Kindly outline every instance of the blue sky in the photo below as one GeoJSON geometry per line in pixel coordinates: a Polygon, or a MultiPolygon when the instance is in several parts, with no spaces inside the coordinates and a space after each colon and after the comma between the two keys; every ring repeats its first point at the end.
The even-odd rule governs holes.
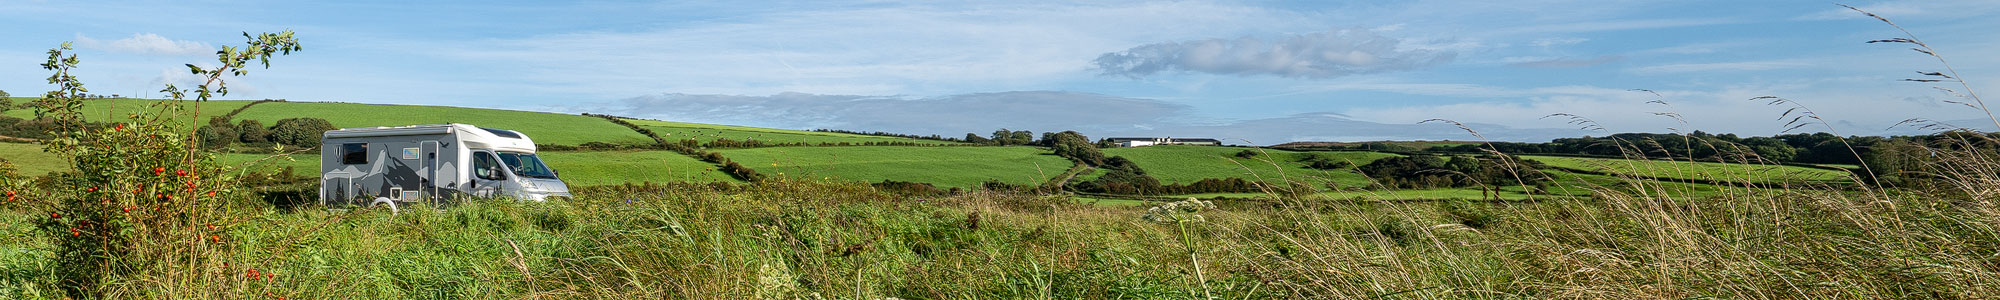
{"type": "MultiPolygon", "coordinates": [[[[956,136],[1002,128],[1038,131],[1075,129],[1093,137],[1133,136],[1213,137],[1246,144],[1397,139],[1476,139],[1451,125],[1416,123],[1434,117],[1466,122],[1490,139],[1536,141],[1565,136],[1605,135],[1543,116],[1564,112],[1591,118],[1611,132],[1702,131],[1766,136],[1783,131],[1782,108],[1747,99],[1764,95],[1792,98],[1823,115],[1842,135],[1905,134],[1918,131],[1888,127],[1909,117],[1950,121],[1961,126],[1992,127],[1984,113],[1948,102],[1954,96],[1902,79],[1941,68],[1936,61],[1900,46],[1862,42],[1899,36],[1895,29],[1829,3],[1817,1],[1458,1],[921,2],[831,1],[710,3],[489,1],[432,3],[359,1],[317,3],[208,1],[182,2],[0,1],[0,81],[0,90],[27,96],[47,90],[42,52],[64,41],[76,41],[85,64],[77,73],[97,94],[154,95],[164,83],[188,81],[183,63],[212,64],[214,47],[242,44],[240,33],[295,29],[306,50],[274,61],[274,67],[237,80],[230,98],[440,105],[565,112],[591,112],[680,121],[801,129],[826,128],[956,136]]],[[[1879,13],[1907,27],[1944,54],[1975,91],[1984,90],[2000,64],[1997,1],[1871,1],[1847,3],[1879,13]]]]}

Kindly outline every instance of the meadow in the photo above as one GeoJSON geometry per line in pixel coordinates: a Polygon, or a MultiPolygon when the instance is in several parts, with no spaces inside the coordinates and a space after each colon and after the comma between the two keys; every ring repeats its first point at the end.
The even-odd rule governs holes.
{"type": "Polygon", "coordinates": [[[340,128],[455,123],[473,124],[482,127],[515,130],[527,134],[539,144],[576,145],[594,141],[617,144],[651,144],[652,140],[625,127],[593,117],[577,115],[504,110],[430,106],[303,102],[271,102],[254,105],[235,116],[236,120],[256,120],[268,126],[284,118],[309,117],[325,119],[340,128]]]}
{"type": "Polygon", "coordinates": [[[1348,169],[1334,170],[1318,170],[1306,168],[1303,160],[1309,156],[1317,156],[1336,161],[1345,161],[1357,166],[1366,164],[1380,158],[1398,156],[1394,154],[1371,152],[1299,152],[1282,150],[1227,147],[1172,145],[1123,148],[1106,148],[1101,151],[1107,156],[1122,156],[1136,163],[1163,184],[1185,184],[1209,178],[1238,178],[1271,182],[1283,182],[1289,180],[1313,182],[1331,182],[1346,187],[1362,187],[1369,183],[1367,178],[1348,169]],[[1257,152],[1258,156],[1247,158],[1235,156],[1238,152],[1247,150],[1257,152]]]}
{"type": "Polygon", "coordinates": [[[1063,173],[1074,164],[1069,161],[1051,154],[1046,150],[1029,147],[982,147],[856,146],[852,147],[784,147],[719,150],[724,156],[767,175],[782,175],[790,178],[874,182],[889,180],[929,183],[941,188],[958,187],[975,187],[988,180],[1020,185],[1037,185],[1063,173]]]}
{"type": "Polygon", "coordinates": [[[1832,182],[1849,180],[1848,172],[1795,166],[1736,163],[1700,162],[1659,160],[1594,158],[1526,155],[1521,158],[1534,160],[1556,167],[1612,174],[1630,175],[1664,179],[1699,180],[1751,183],[1815,182],[1832,182]]]}
{"type": "MultiPolygon", "coordinates": [[[[123,120],[130,114],[136,113],[160,100],[152,99],[124,98],[109,98],[85,101],[82,111],[91,112],[83,115],[88,121],[99,122],[114,120],[123,120]]],[[[252,100],[217,100],[201,102],[199,119],[205,121],[208,117],[225,115],[231,111],[249,104],[252,100]]],[[[28,119],[34,118],[34,110],[25,108],[10,109],[0,115],[28,119]]],[[[38,98],[20,97],[11,97],[12,102],[18,105],[34,101],[38,98]]],[[[189,106],[190,114],[194,108],[189,106]]],[[[266,120],[266,126],[271,125],[266,120]]]]}
{"type": "Polygon", "coordinates": [[[912,143],[930,145],[947,145],[959,143],[945,141],[838,133],[775,129],[739,126],[705,124],[636,119],[626,120],[652,131],[669,142],[692,139],[705,143],[719,139],[728,139],[736,141],[755,140],[766,143],[801,143],[809,145],[818,145],[824,143],[847,143],[858,144],[876,142],[912,143]]]}

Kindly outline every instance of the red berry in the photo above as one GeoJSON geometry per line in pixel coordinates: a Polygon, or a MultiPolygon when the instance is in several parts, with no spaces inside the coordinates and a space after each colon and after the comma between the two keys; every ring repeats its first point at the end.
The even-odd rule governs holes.
{"type": "Polygon", "coordinates": [[[258,277],[258,273],[256,269],[252,268],[253,269],[248,269],[246,273],[246,277],[254,278],[258,277]]]}
{"type": "Polygon", "coordinates": [[[61,215],[58,213],[53,213],[52,211],[51,216],[52,218],[59,219],[61,218],[61,215]]]}
{"type": "Polygon", "coordinates": [[[125,127],[121,122],[114,127],[114,131],[121,130],[125,127]]]}
{"type": "Polygon", "coordinates": [[[187,174],[186,170],[176,170],[176,175],[179,176],[187,176],[187,174]]]}
{"type": "Polygon", "coordinates": [[[211,223],[206,225],[208,229],[212,230],[216,229],[216,226],[211,223]]]}

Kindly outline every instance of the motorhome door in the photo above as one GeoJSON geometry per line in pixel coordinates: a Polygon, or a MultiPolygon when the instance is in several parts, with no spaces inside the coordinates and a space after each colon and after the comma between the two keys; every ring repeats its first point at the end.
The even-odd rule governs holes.
{"type": "Polygon", "coordinates": [[[435,141],[420,141],[420,155],[422,158],[422,165],[425,174],[421,185],[422,195],[425,199],[433,200],[437,200],[439,182],[438,173],[440,166],[438,159],[439,142],[435,141]]]}
{"type": "Polygon", "coordinates": [[[491,151],[474,151],[474,162],[471,171],[475,174],[472,186],[472,195],[479,197],[495,197],[501,195],[500,191],[507,181],[507,172],[498,159],[491,151]]]}

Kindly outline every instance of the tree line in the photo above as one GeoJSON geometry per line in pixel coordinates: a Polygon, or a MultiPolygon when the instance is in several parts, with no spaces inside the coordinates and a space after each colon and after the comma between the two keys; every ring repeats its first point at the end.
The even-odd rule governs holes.
{"type": "Polygon", "coordinates": [[[321,138],[325,131],[340,129],[324,119],[307,117],[280,119],[268,127],[256,120],[243,120],[233,123],[225,116],[211,117],[207,125],[196,129],[196,134],[205,149],[225,149],[238,144],[259,148],[275,145],[282,145],[299,148],[314,148],[320,146],[321,138]]]}

